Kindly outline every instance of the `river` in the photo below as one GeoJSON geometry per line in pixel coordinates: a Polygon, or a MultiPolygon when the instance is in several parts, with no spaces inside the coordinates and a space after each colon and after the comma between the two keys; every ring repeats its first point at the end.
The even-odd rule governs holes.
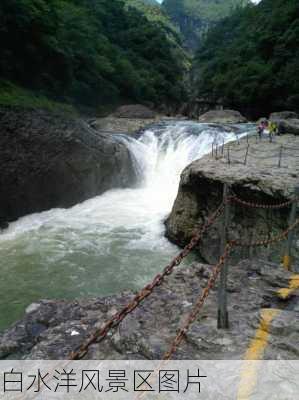
{"type": "MultiPolygon", "coordinates": [[[[138,289],[153,277],[179,250],[164,237],[164,220],[170,212],[177,193],[181,171],[192,161],[210,152],[213,140],[218,137],[219,143],[235,140],[237,135],[220,127],[190,122],[178,122],[172,121],[148,130],[137,139],[126,135],[116,136],[116,139],[125,142],[131,152],[139,177],[138,185],[133,188],[111,190],[97,197],[88,200],[69,209],[54,209],[26,216],[10,224],[8,228],[0,234],[0,291],[1,295],[0,312],[0,329],[3,329],[21,317],[27,305],[42,298],[68,298],[104,296],[128,289],[138,289]]],[[[243,124],[234,127],[241,135],[248,131],[249,127],[243,124]]]]}

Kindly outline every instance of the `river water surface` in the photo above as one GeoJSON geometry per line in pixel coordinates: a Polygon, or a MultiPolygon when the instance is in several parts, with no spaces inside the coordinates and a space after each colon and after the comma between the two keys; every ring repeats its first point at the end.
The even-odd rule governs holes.
{"type": "MultiPolygon", "coordinates": [[[[170,212],[177,193],[181,171],[192,161],[210,152],[213,140],[217,137],[220,143],[235,140],[236,135],[219,127],[191,122],[170,122],[148,130],[138,139],[127,136],[117,136],[117,139],[126,143],[132,154],[139,177],[139,182],[136,188],[112,190],[68,209],[55,209],[26,216],[11,224],[8,229],[0,233],[0,291],[1,295],[0,310],[0,329],[4,328],[22,316],[26,305],[42,298],[69,298],[102,296],[116,293],[126,289],[138,289],[148,282],[179,250],[164,237],[164,220],[170,212]]],[[[239,125],[234,127],[241,135],[250,129],[245,125],[239,125]]]]}

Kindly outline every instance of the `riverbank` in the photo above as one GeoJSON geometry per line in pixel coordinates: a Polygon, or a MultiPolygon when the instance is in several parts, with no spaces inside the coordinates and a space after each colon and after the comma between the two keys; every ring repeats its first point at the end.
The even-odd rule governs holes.
{"type": "MultiPolygon", "coordinates": [[[[230,330],[217,330],[217,288],[213,288],[199,316],[190,329],[174,357],[176,359],[243,359],[253,338],[263,322],[269,309],[279,309],[271,327],[265,334],[270,334],[264,351],[259,356],[265,359],[297,359],[299,355],[297,345],[299,338],[299,302],[296,296],[284,301],[279,298],[277,290],[281,287],[288,287],[292,274],[285,271],[277,265],[263,261],[256,260],[242,262],[230,269],[228,284],[228,302],[230,330]]],[[[113,329],[105,340],[91,345],[86,355],[86,359],[160,359],[168,349],[179,327],[188,316],[198,296],[206,286],[212,266],[194,263],[188,267],[180,268],[150,295],[138,308],[131,312],[117,328],[113,329]]],[[[127,292],[122,294],[108,297],[73,301],[46,300],[32,304],[27,310],[24,318],[0,336],[0,356],[12,358],[24,357],[30,359],[65,359],[85,341],[95,329],[100,327],[133,298],[133,293],[127,292]]]]}
{"type": "MultiPolygon", "coordinates": [[[[169,214],[176,196],[181,172],[184,168],[179,189],[179,197],[185,184],[197,195],[210,202],[195,204],[204,219],[221,203],[223,184],[227,178],[242,172],[240,161],[236,162],[234,175],[229,175],[224,159],[214,160],[209,153],[215,138],[229,142],[248,131],[249,125],[196,124],[188,121],[162,125],[147,131],[137,139],[129,135],[124,137],[115,135],[134,156],[134,165],[141,179],[137,188],[113,190],[68,209],[53,209],[46,212],[27,216],[11,225],[1,236],[0,244],[2,257],[1,269],[4,277],[13,277],[13,285],[3,278],[1,290],[4,323],[12,322],[11,314],[16,312],[15,299],[19,301],[18,316],[29,303],[35,302],[27,310],[26,316],[1,335],[2,357],[13,357],[17,354],[24,354],[29,358],[63,358],[89,335],[92,330],[99,327],[133,296],[133,292],[144,285],[169,262],[178,249],[165,239],[163,222],[169,214]],[[203,186],[198,185],[201,170],[208,174],[206,167],[211,169],[210,178],[203,180],[203,186]],[[200,169],[186,175],[186,171],[193,170],[194,166],[201,165],[200,169]],[[132,289],[122,295],[117,294],[128,288],[132,289]],[[224,177],[215,180],[215,173],[224,177]],[[54,300],[66,297],[70,300],[54,300]]],[[[234,300],[229,305],[239,321],[232,320],[232,332],[219,332],[216,327],[216,291],[213,290],[201,315],[200,324],[194,323],[195,336],[188,337],[187,347],[177,358],[210,357],[241,357],[248,344],[260,322],[259,312],[264,308],[283,306],[273,292],[282,283],[287,287],[290,274],[285,274],[277,263],[259,262],[256,254],[252,254],[251,261],[232,268],[232,282],[229,290],[234,300]],[[212,338],[207,347],[206,332],[212,338]],[[269,272],[264,272],[264,266],[269,266],[269,272]],[[250,324],[246,323],[250,312],[250,324]],[[196,343],[189,348],[190,341],[196,343]],[[244,304],[240,307],[240,298],[244,304]]],[[[204,265],[196,263],[182,269],[152,294],[146,302],[121,324],[120,329],[101,345],[96,345],[87,357],[104,358],[159,358],[167,348],[178,327],[207,281],[211,261],[204,265]]],[[[287,196],[279,191],[271,192],[271,186],[259,185],[247,170],[249,178],[239,176],[236,188],[239,195],[254,193],[259,202],[284,200],[287,196]]],[[[271,226],[267,223],[269,214],[255,214],[250,211],[244,220],[243,213],[236,213],[239,225],[235,225],[233,232],[241,233],[241,223],[248,218],[249,228],[271,226]]],[[[277,230],[286,225],[288,211],[270,220],[277,230]]],[[[206,254],[211,254],[220,247],[218,242],[204,241],[206,254]]],[[[287,358],[295,357],[292,350],[285,352],[283,345],[278,345],[278,353],[287,358]]],[[[181,213],[192,211],[193,203],[184,202],[181,213]]],[[[195,213],[189,217],[196,229],[200,221],[195,213]]],[[[277,336],[277,342],[286,343],[281,332],[277,336]]],[[[289,303],[291,313],[296,312],[296,304],[289,303]]],[[[296,326],[289,335],[291,341],[297,330],[296,326]]],[[[269,142],[263,142],[258,147],[269,146],[269,142]]],[[[290,320],[284,312],[283,319],[290,320]]],[[[291,320],[298,315],[291,314],[291,320]]]]}

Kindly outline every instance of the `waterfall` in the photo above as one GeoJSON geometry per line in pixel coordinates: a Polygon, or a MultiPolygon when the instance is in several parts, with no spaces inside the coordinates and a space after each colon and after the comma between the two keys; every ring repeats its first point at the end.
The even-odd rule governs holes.
{"type": "Polygon", "coordinates": [[[176,196],[181,172],[191,162],[210,152],[215,137],[220,143],[235,140],[235,130],[242,134],[249,128],[244,125],[235,126],[231,131],[218,126],[201,124],[190,122],[173,122],[163,124],[147,130],[138,138],[122,135],[115,135],[116,140],[125,142],[131,153],[139,178],[138,186],[131,188],[110,190],[103,194],[68,209],[54,209],[26,216],[10,224],[9,228],[0,235],[0,263],[1,273],[0,288],[2,300],[0,306],[0,329],[20,317],[26,305],[41,298],[69,298],[107,295],[127,289],[138,289],[154,276],[177,252],[177,248],[164,237],[164,221],[170,211],[176,196]]]}

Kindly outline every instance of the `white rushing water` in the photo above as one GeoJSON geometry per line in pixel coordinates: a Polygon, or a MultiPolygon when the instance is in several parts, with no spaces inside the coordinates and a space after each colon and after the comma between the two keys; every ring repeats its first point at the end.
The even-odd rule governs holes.
{"type": "MultiPolygon", "coordinates": [[[[181,171],[192,161],[210,152],[213,140],[217,137],[220,143],[235,140],[235,134],[215,127],[188,122],[179,122],[148,130],[137,140],[130,137],[118,136],[118,140],[124,141],[130,149],[140,176],[140,182],[136,188],[112,190],[68,209],[55,209],[26,216],[11,224],[0,236],[0,266],[1,270],[0,285],[1,298],[0,311],[0,328],[20,317],[26,305],[41,298],[73,298],[83,296],[98,296],[116,293],[122,290],[139,288],[155,275],[177,252],[177,248],[164,238],[164,221],[170,211],[177,193],[181,171]]],[[[238,126],[239,132],[244,132],[249,129],[244,126],[238,126]]]]}

